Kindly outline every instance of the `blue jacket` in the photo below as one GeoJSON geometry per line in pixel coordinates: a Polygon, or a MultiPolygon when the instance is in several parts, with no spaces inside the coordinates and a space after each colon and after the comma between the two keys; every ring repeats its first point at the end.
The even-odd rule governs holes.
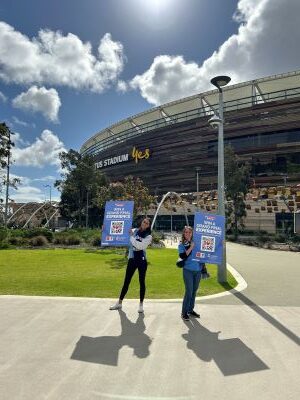
{"type": "Polygon", "coordinates": [[[184,266],[183,268],[188,270],[195,271],[201,271],[204,265],[204,263],[197,261],[193,261],[192,258],[192,253],[189,254],[189,256],[186,256],[186,251],[189,247],[190,244],[188,243],[182,244],[184,243],[180,243],[178,246],[179,257],[183,259],[184,259],[184,266]]]}

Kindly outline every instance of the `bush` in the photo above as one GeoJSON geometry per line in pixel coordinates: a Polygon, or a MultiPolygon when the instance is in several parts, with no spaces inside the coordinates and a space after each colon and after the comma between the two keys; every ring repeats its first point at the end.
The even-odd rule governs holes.
{"type": "Polygon", "coordinates": [[[0,228],[0,242],[1,242],[7,238],[8,234],[8,230],[5,228],[0,228]]]}
{"type": "Polygon", "coordinates": [[[292,235],[291,241],[294,243],[299,243],[300,245],[300,235],[296,234],[293,236],[292,235]]]}
{"type": "Polygon", "coordinates": [[[275,241],[281,243],[285,243],[286,241],[286,236],[282,234],[276,234],[274,238],[275,241]]]}
{"type": "Polygon", "coordinates": [[[77,245],[81,243],[81,239],[77,234],[73,233],[74,234],[68,232],[64,232],[55,235],[54,242],[55,244],[70,245],[77,245]]]}
{"type": "Polygon", "coordinates": [[[42,246],[46,246],[48,245],[48,241],[46,237],[41,235],[37,236],[36,236],[32,238],[31,237],[30,244],[33,246],[37,246],[35,247],[42,246]]]}
{"type": "Polygon", "coordinates": [[[262,244],[267,242],[271,240],[270,239],[268,236],[264,236],[262,235],[257,238],[258,242],[262,244]]]}
{"type": "Polygon", "coordinates": [[[10,249],[11,246],[10,245],[6,240],[2,240],[4,241],[0,242],[0,250],[10,249]]]}
{"type": "Polygon", "coordinates": [[[151,236],[152,234],[152,243],[157,244],[159,244],[162,239],[163,239],[163,235],[160,233],[156,231],[152,231],[151,236]]]}
{"type": "Polygon", "coordinates": [[[91,238],[93,239],[90,241],[90,244],[93,246],[100,246],[101,242],[101,240],[100,236],[98,237],[91,238]]]}
{"type": "Polygon", "coordinates": [[[74,234],[72,234],[68,236],[67,235],[66,242],[65,244],[70,245],[79,245],[81,243],[81,239],[78,235],[74,234]]]}
{"type": "Polygon", "coordinates": [[[24,237],[31,238],[37,237],[38,236],[42,236],[46,238],[47,240],[47,241],[51,242],[53,238],[53,232],[45,228],[34,228],[32,229],[24,230],[24,237]]]}
{"type": "Polygon", "coordinates": [[[17,236],[15,237],[13,236],[8,239],[8,241],[9,243],[14,246],[27,246],[29,244],[29,240],[28,239],[23,237],[17,236]]]}

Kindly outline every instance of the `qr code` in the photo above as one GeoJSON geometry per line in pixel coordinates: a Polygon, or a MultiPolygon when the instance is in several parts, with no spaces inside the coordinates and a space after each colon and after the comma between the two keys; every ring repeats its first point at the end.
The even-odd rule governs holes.
{"type": "Polygon", "coordinates": [[[110,230],[110,234],[123,234],[124,226],[124,221],[112,221],[111,223],[110,230]]]}
{"type": "Polygon", "coordinates": [[[215,250],[215,237],[202,236],[201,239],[201,251],[212,252],[216,251],[215,250]]]}

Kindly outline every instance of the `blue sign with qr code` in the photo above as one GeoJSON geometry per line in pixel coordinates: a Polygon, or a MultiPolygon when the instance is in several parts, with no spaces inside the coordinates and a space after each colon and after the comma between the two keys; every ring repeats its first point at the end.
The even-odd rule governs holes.
{"type": "Polygon", "coordinates": [[[225,234],[225,217],[220,215],[200,213],[196,213],[194,219],[194,223],[193,240],[195,244],[192,253],[192,259],[195,261],[200,261],[204,263],[221,264],[223,257],[223,249],[225,234]]]}
{"type": "Polygon", "coordinates": [[[130,240],[130,230],[132,226],[133,213],[134,203],[133,201],[107,201],[105,207],[105,211],[104,218],[101,241],[101,246],[129,246],[130,240]]]}

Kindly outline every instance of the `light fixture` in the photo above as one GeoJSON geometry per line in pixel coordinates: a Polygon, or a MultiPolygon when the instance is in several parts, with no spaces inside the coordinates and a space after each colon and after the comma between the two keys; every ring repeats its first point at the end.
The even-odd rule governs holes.
{"type": "Polygon", "coordinates": [[[223,75],[225,76],[217,76],[213,78],[212,78],[210,82],[220,90],[221,90],[221,87],[223,87],[227,85],[231,80],[231,78],[227,76],[223,75]]]}

